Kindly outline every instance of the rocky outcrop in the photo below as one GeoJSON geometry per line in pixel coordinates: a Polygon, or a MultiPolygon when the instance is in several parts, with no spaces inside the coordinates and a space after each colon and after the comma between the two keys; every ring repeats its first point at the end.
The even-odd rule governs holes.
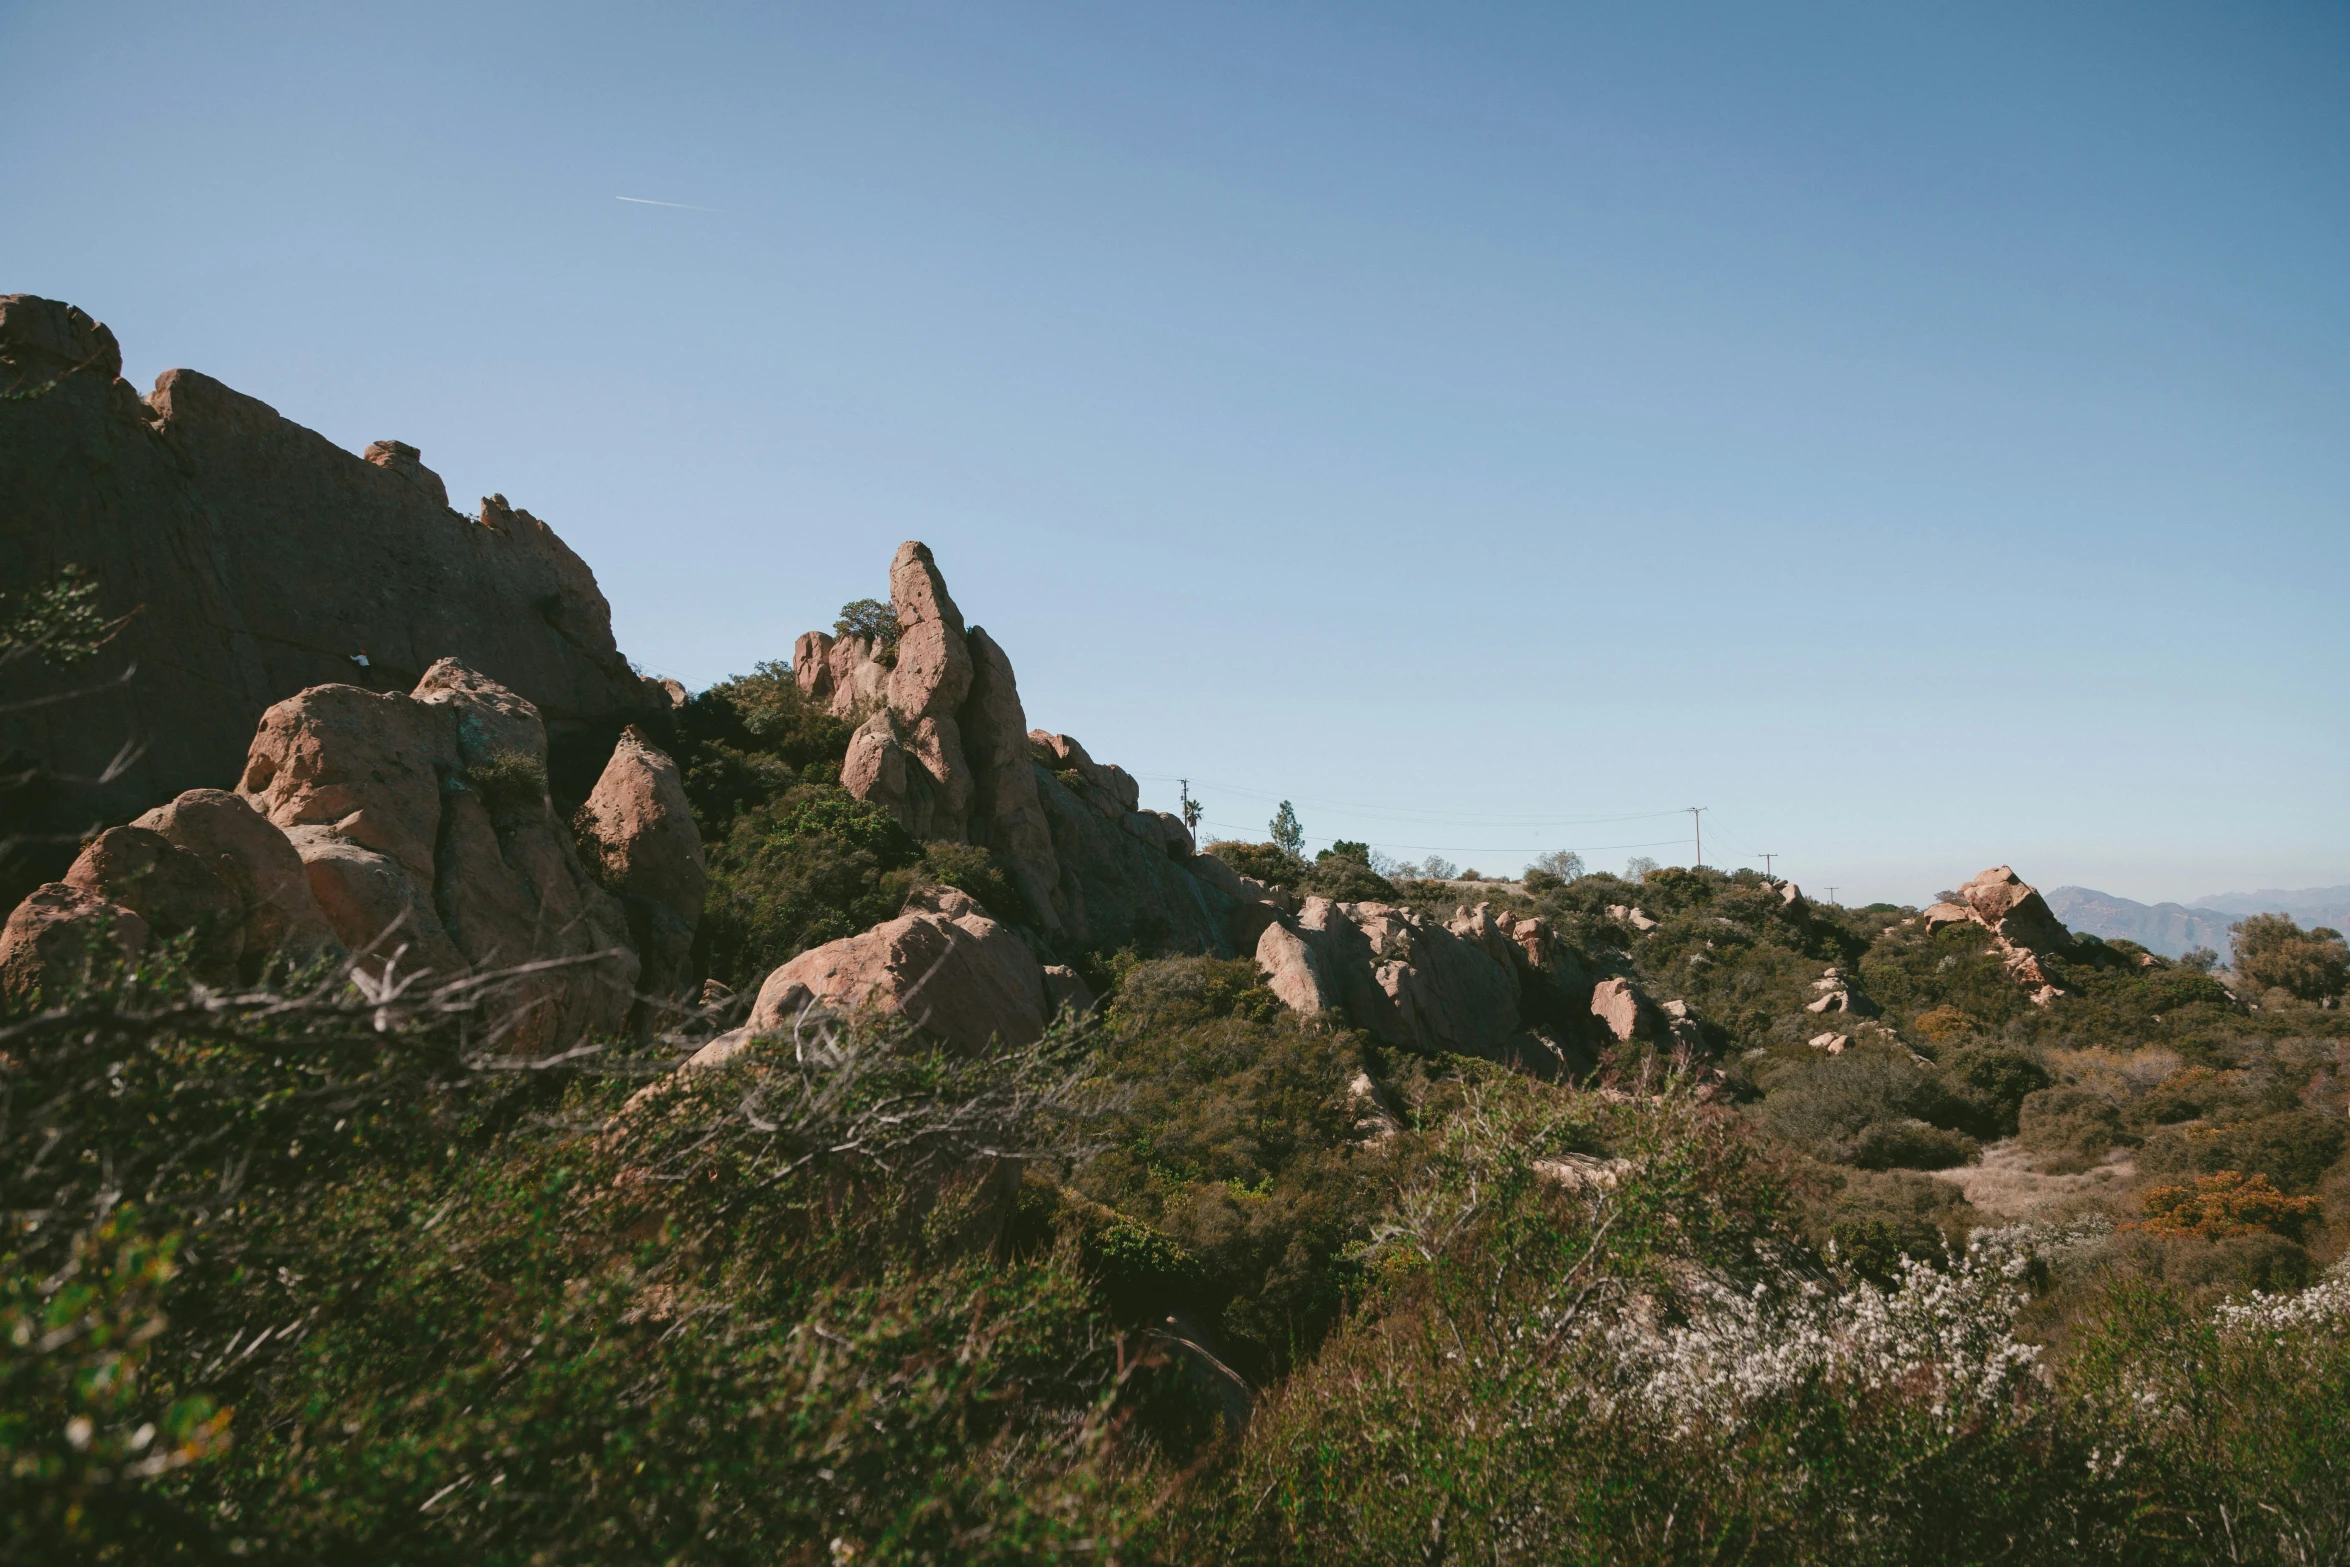
{"type": "Polygon", "coordinates": [[[886,651],[858,638],[808,631],[795,642],[794,675],[803,697],[839,717],[860,719],[842,769],[842,785],[855,796],[886,808],[916,838],[970,842],[991,849],[1028,906],[1026,923],[1048,941],[1097,950],[1121,947],[1220,954],[1252,950],[1262,923],[1235,932],[1226,921],[1237,904],[1225,867],[1197,856],[1191,834],[1178,817],[1140,809],[1140,786],[1123,768],[1095,762],[1071,737],[1029,728],[1011,659],[981,627],[967,626],[928,547],[908,541],[896,553],[889,577],[899,636],[886,651]]]}
{"type": "MultiPolygon", "coordinates": [[[[620,899],[641,965],[637,988],[652,999],[676,999],[693,984],[692,947],[709,889],[708,866],[678,766],[633,726],[625,731],[596,786],[574,820],[575,838],[601,884],[620,899]]],[[[639,1031],[654,1020],[640,1007],[639,1031]]]]}
{"type": "Polygon", "coordinates": [[[1928,935],[1953,924],[1972,924],[1990,931],[1994,949],[2010,976],[2031,991],[2034,1004],[2044,1005],[2066,993],[2054,983],[2041,961],[2044,956],[2060,955],[2073,949],[2074,940],[2038,892],[2004,864],[1981,872],[1962,886],[1955,901],[1938,902],[1923,912],[1923,926],[1928,935]]]}
{"type": "Polygon", "coordinates": [[[545,732],[533,704],[452,660],[442,660],[425,673],[411,696],[336,685],[313,688],[266,711],[238,790],[288,837],[329,927],[351,950],[373,949],[368,963],[444,973],[558,958],[582,960],[518,980],[508,1012],[507,1048],[529,1054],[622,1026],[630,1013],[639,968],[622,905],[587,873],[547,795],[545,732]]]}
{"type": "MultiPolygon", "coordinates": [[[[969,896],[949,887],[929,888],[904,915],[861,933],[808,951],[770,974],[760,989],[746,1029],[754,1035],[789,1033],[815,1010],[852,1015],[867,1008],[903,1016],[922,1033],[956,1049],[977,1053],[996,1045],[1026,1044],[1040,1036],[1051,1014],[1045,969],[1009,929],[987,916],[969,896]]],[[[1062,1000],[1074,999],[1063,980],[1062,1000]]]]}
{"type": "Polygon", "coordinates": [[[1378,903],[1333,903],[1323,898],[1307,898],[1294,927],[1314,947],[1349,1018],[1385,1044],[1422,1053],[1451,1052],[1510,1062],[1550,1074],[1564,1069],[1567,1060],[1559,1043],[1528,1028],[1520,1010],[1521,985],[1512,963],[1412,911],[1378,903]]]}
{"type": "Polygon", "coordinates": [[[144,921],[134,912],[85,889],[64,883],[43,885],[17,905],[0,928],[0,993],[24,1002],[37,998],[45,1005],[61,1005],[95,960],[112,953],[133,960],[144,950],[149,934],[144,921]]]}
{"type": "Polygon", "coordinates": [[[82,699],[0,714],[0,753],[38,777],[3,803],[18,830],[56,838],[0,873],[0,895],[12,901],[33,882],[59,873],[89,825],[123,822],[186,791],[234,777],[264,709],[303,690],[335,681],[377,691],[406,691],[436,659],[453,656],[532,702],[546,720],[554,794],[568,807],[584,797],[624,723],[667,723],[668,696],[633,673],[613,643],[608,607],[589,569],[544,523],[492,496],[472,519],[448,509],[444,488],[413,446],[386,440],[359,457],[194,370],[168,370],[144,399],[124,380],[114,335],[81,311],[55,300],[0,295],[0,392],[0,454],[0,593],[16,595],[75,563],[94,579],[109,613],[137,612],[97,664],[53,675],[18,667],[26,698],[79,689],[136,666],[127,685],[82,699]],[[143,747],[125,770],[105,776],[127,739],[143,747]]]}

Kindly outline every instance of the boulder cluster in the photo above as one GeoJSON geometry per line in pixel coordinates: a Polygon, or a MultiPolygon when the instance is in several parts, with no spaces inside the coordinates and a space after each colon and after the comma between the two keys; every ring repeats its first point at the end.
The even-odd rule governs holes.
{"type": "Polygon", "coordinates": [[[1928,935],[1947,925],[1970,924],[1989,930],[1996,951],[2010,976],[2030,990],[2035,1004],[2044,1005],[2064,994],[2041,965],[2042,956],[2068,953],[2076,943],[2036,889],[2024,882],[2010,867],[2002,865],[1983,871],[1960,887],[1954,900],[1939,901],[1925,910],[1922,917],[1928,935]]]}
{"type": "Polygon", "coordinates": [[[557,961],[515,978],[504,1017],[507,1049],[530,1054],[649,1021],[639,997],[664,998],[684,985],[708,876],[675,765],[632,730],[614,750],[576,826],[595,863],[585,862],[547,793],[547,730],[534,704],[450,658],[437,661],[407,694],[325,684],[270,706],[261,719],[235,790],[196,789],[88,842],[61,881],[37,888],[0,926],[0,987],[58,997],[70,989],[96,939],[135,957],[153,941],[185,937],[194,977],[215,987],[257,982],[272,969],[352,954],[369,973],[454,975],[557,961]]]}

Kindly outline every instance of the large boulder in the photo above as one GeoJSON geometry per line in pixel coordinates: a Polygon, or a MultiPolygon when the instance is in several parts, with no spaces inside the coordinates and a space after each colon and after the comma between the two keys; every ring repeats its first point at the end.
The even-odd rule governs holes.
{"type": "Polygon", "coordinates": [[[255,738],[239,790],[289,837],[327,922],[341,941],[379,968],[403,948],[402,969],[440,972],[511,967],[549,958],[578,960],[516,979],[507,1004],[507,1047],[532,1054],[621,1028],[631,1010],[639,968],[623,907],[584,868],[546,790],[547,742],[536,708],[510,690],[451,659],[426,670],[413,695],[368,692],[347,686],[318,687],[270,707],[255,738]]]}
{"type": "Polygon", "coordinates": [[[92,962],[111,952],[127,960],[139,957],[150,934],[139,915],[88,890],[64,883],[49,883],[37,889],[14,908],[0,929],[0,993],[22,1002],[38,998],[46,1005],[59,1005],[84,976],[92,962]]]}
{"type": "Polygon", "coordinates": [[[1342,1001],[1339,990],[1316,944],[1292,924],[1276,921],[1265,925],[1255,945],[1254,956],[1268,987],[1289,1010],[1302,1016],[1314,1016],[1337,1010],[1342,1001]]]}
{"type": "Polygon", "coordinates": [[[621,900],[641,963],[639,986],[649,997],[672,998],[692,980],[692,946],[710,886],[707,862],[678,765],[633,726],[627,730],[575,822],[580,847],[593,855],[598,880],[621,900]]]}
{"type": "Polygon", "coordinates": [[[1589,1005],[1591,1014],[1602,1024],[1611,1038],[1618,1043],[1627,1043],[1636,1039],[1654,1041],[1668,1037],[1669,1031],[1664,1015],[1644,993],[1629,980],[1618,977],[1601,981],[1593,988],[1589,1005]]]}
{"type": "MultiPolygon", "coordinates": [[[[0,391],[40,395],[0,397],[0,593],[14,597],[75,563],[99,585],[101,607],[116,614],[138,609],[98,665],[54,673],[18,666],[12,698],[51,695],[91,685],[135,664],[129,684],[87,698],[0,714],[0,752],[38,773],[38,784],[5,803],[20,832],[70,842],[92,822],[123,822],[184,792],[232,778],[270,704],[328,682],[403,691],[437,658],[455,656],[535,703],[548,723],[554,792],[568,807],[584,797],[621,727],[631,721],[666,724],[667,696],[634,673],[613,643],[608,607],[589,569],[543,522],[493,496],[473,519],[448,509],[441,484],[410,445],[379,441],[365,459],[194,370],[167,370],[144,400],[124,379],[114,334],[71,305],[31,295],[0,295],[0,391]],[[141,746],[129,766],[108,768],[127,740],[141,746]]],[[[61,872],[72,852],[35,846],[0,868],[0,898],[61,872]]]]}
{"type": "MultiPolygon", "coordinates": [[[[996,1045],[1021,1045],[1039,1038],[1051,1014],[1045,969],[1010,930],[986,915],[970,897],[952,888],[932,888],[904,914],[864,932],[810,950],[772,972],[762,984],[747,1026],[752,1034],[788,1033],[814,1010],[851,1015],[867,1009],[903,1016],[924,1034],[954,1048],[976,1054],[996,1045]]],[[[1078,999],[1062,982],[1059,1000],[1078,999]]]]}
{"type": "Polygon", "coordinates": [[[222,789],[194,789],[141,816],[131,825],[152,831],[196,858],[235,895],[242,910],[242,940],[237,963],[239,978],[249,983],[262,979],[273,958],[298,966],[321,956],[340,956],[341,946],[317,901],[300,856],[284,832],[268,821],[246,798],[222,789]]]}
{"type": "Polygon", "coordinates": [[[136,825],[108,829],[84,848],[64,877],[65,884],[137,914],[153,936],[165,939],[187,937],[190,968],[196,978],[219,986],[235,982],[244,946],[245,911],[235,892],[200,859],[156,832],[136,825]]]}

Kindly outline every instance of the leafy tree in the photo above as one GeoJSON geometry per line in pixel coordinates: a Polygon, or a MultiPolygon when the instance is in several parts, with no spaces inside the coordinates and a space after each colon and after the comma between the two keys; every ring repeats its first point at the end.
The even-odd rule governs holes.
{"type": "Polygon", "coordinates": [[[1337,840],[1328,848],[1318,852],[1316,856],[1317,863],[1334,857],[1350,859],[1369,866],[1372,861],[1372,852],[1366,843],[1347,840],[1337,840]]]}
{"type": "Polygon", "coordinates": [[[895,610],[886,602],[865,597],[844,605],[835,624],[835,634],[867,639],[883,647],[893,647],[898,640],[900,628],[895,610]]]}
{"type": "Polygon", "coordinates": [[[1302,827],[1291,803],[1283,800],[1269,826],[1270,841],[1287,853],[1294,856],[1302,855],[1303,843],[1302,827]]]}
{"type": "Polygon", "coordinates": [[[2237,975],[2260,990],[2282,989],[2298,1000],[2316,1002],[2339,996],[2350,986],[2350,947],[2340,932],[2323,926],[2304,931],[2289,916],[2263,913],[2231,925],[2237,975]]]}
{"type": "Polygon", "coordinates": [[[34,588],[15,602],[0,594],[0,668],[25,657],[36,657],[53,667],[64,668],[91,658],[117,634],[129,617],[109,619],[97,607],[98,584],[77,565],[68,562],[51,582],[34,588]]]}
{"type": "Polygon", "coordinates": [[[1586,873],[1585,863],[1580,855],[1570,850],[1549,851],[1535,858],[1527,868],[1529,873],[1540,872],[1557,878],[1561,881],[1573,881],[1586,873]]]}
{"type": "Polygon", "coordinates": [[[1659,862],[1652,857],[1640,855],[1632,857],[1627,863],[1626,879],[1635,882],[1642,882],[1651,874],[1660,868],[1659,862]]]}

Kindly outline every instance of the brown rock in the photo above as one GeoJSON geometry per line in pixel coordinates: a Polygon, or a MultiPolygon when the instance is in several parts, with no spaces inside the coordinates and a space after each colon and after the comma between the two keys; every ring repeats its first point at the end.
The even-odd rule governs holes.
{"type": "Polygon", "coordinates": [[[800,635],[795,642],[792,657],[795,684],[802,697],[809,705],[822,710],[829,710],[835,683],[829,657],[835,638],[827,633],[811,630],[800,635]]]}
{"type": "Polygon", "coordinates": [[[1031,764],[1026,721],[1012,665],[1000,646],[979,627],[971,627],[965,635],[974,673],[961,720],[961,741],[973,775],[968,827],[972,838],[993,850],[1045,931],[1059,932],[1060,869],[1031,764]]]}
{"type": "Polygon", "coordinates": [[[223,789],[185,791],[173,801],[144,814],[132,825],[154,831],[197,858],[237,896],[244,914],[238,977],[249,983],[260,980],[273,957],[298,966],[324,954],[339,954],[341,945],[311,890],[303,862],[287,837],[241,796],[223,789]]]}
{"type": "Polygon", "coordinates": [[[1959,890],[1978,919],[2012,944],[2037,951],[2061,951],[2073,945],[2070,934],[2035,889],[2022,881],[2010,867],[1998,866],[1980,873],[1959,890]]]}
{"type": "Polygon", "coordinates": [[[140,826],[110,828],[82,850],[64,878],[66,884],[138,914],[154,937],[170,939],[192,934],[191,969],[198,978],[216,985],[234,983],[243,946],[244,910],[235,892],[200,859],[158,833],[140,826]]]}
{"type": "Polygon", "coordinates": [[[530,1054],[619,1028],[629,1014],[639,967],[622,906],[586,873],[544,790],[547,744],[536,708],[509,690],[449,660],[428,669],[414,697],[335,686],[315,688],[270,708],[255,739],[242,787],[292,841],[327,922],[353,951],[374,946],[373,967],[406,945],[402,967],[449,975],[468,967],[507,967],[540,959],[602,957],[516,981],[507,1000],[509,1049],[530,1054]]]}
{"type": "Polygon", "coordinates": [[[594,855],[597,879],[621,900],[641,963],[639,987],[649,995],[666,998],[679,994],[692,980],[692,945],[706,899],[709,879],[706,859],[677,764],[632,726],[626,732],[576,821],[579,843],[594,855]]]}
{"type": "Polygon", "coordinates": [[[301,825],[329,826],[347,841],[389,855],[409,874],[430,885],[439,830],[442,776],[459,769],[454,740],[445,711],[422,706],[399,692],[372,692],[345,683],[313,687],[268,708],[254,737],[238,788],[268,820],[286,831],[301,825]]]}
{"type": "Polygon", "coordinates": [[[149,935],[145,922],[134,912],[83,888],[61,883],[44,884],[15,907],[0,930],[0,993],[24,1003],[38,997],[45,1006],[59,1005],[84,976],[92,959],[110,945],[124,960],[134,960],[143,950],[149,935]]]}
{"type": "Polygon", "coordinates": [[[1255,960],[1265,976],[1265,983],[1290,1011],[1306,1016],[1318,1015],[1338,1008],[1340,996],[1313,944],[1298,930],[1277,921],[1265,926],[1254,947],[1255,960]]]}
{"type": "Polygon", "coordinates": [[[1622,1043],[1636,1039],[1657,1040],[1666,1033],[1663,1016],[1651,1001],[1629,981],[1619,977],[1601,981],[1593,989],[1590,1008],[1592,1015],[1601,1021],[1615,1041],[1622,1043]]]}
{"type": "Polygon", "coordinates": [[[1957,924],[1979,923],[1973,910],[1964,903],[1938,902],[1924,910],[1922,917],[1925,933],[1929,935],[1946,926],[1957,924]]]}
{"type": "MultiPolygon", "coordinates": [[[[588,568],[540,521],[495,501],[474,522],[449,510],[403,450],[387,442],[369,462],[195,371],[167,371],[145,403],[120,376],[120,354],[109,332],[69,305],[18,294],[0,298],[0,386],[49,390],[0,404],[0,595],[17,595],[75,561],[100,585],[99,604],[113,614],[141,608],[96,664],[65,672],[12,669],[12,700],[96,684],[135,662],[133,682],[97,697],[0,715],[0,754],[22,755],[47,776],[38,807],[12,826],[25,833],[73,833],[92,820],[123,822],[190,789],[234,778],[265,708],[300,691],[333,682],[405,689],[437,658],[454,655],[537,703],[551,725],[555,795],[572,805],[586,793],[623,723],[666,722],[665,699],[632,672],[612,642],[608,608],[588,568]],[[145,747],[134,765],[101,784],[110,759],[133,736],[145,747]]],[[[61,871],[71,851],[43,851],[1,873],[5,899],[61,871]]]]}
{"type": "Polygon", "coordinates": [[[432,907],[429,883],[419,887],[396,858],[346,839],[331,826],[300,824],[286,829],[286,837],[302,862],[306,882],[330,929],[350,951],[371,953],[363,968],[377,974],[395,960],[401,974],[424,970],[451,977],[467,966],[432,907]]]}
{"type": "Polygon", "coordinates": [[[385,440],[371,443],[362,453],[362,459],[397,474],[414,486],[436,505],[447,509],[449,503],[446,487],[440,476],[422,465],[420,449],[406,443],[385,440]]]}
{"type": "Polygon", "coordinates": [[[811,950],[774,971],[762,985],[748,1025],[753,1034],[786,1033],[814,1008],[852,1014],[867,1008],[903,1015],[924,1033],[955,1048],[976,1053],[996,1043],[1015,1046],[1033,1041],[1044,1031],[1047,993],[1042,967],[1010,931],[985,915],[971,899],[949,887],[929,891],[922,906],[865,932],[811,950]]]}
{"type": "Polygon", "coordinates": [[[926,718],[952,718],[969,692],[973,671],[961,617],[927,546],[911,540],[900,547],[890,570],[891,597],[900,625],[896,662],[888,683],[891,709],[909,723],[926,718]]]}
{"type": "Polygon", "coordinates": [[[1317,944],[1352,1020],[1386,1043],[1426,1053],[1447,1051],[1501,1060],[1514,1055],[1521,1029],[1517,975],[1479,948],[1410,911],[1375,903],[1334,904],[1322,898],[1307,898],[1297,927],[1317,944]]]}

